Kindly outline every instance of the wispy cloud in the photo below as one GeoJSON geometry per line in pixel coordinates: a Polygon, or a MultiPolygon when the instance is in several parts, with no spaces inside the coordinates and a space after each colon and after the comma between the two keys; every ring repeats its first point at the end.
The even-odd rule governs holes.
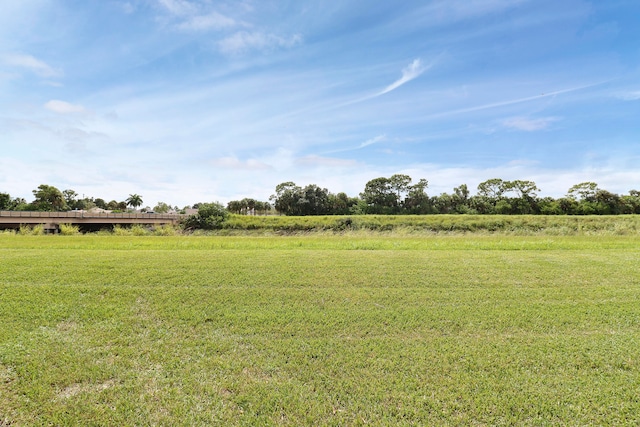
{"type": "Polygon", "coordinates": [[[617,98],[622,99],[620,100],[631,101],[640,100],[640,90],[636,91],[630,91],[625,93],[621,93],[617,95],[617,98]]]}
{"type": "Polygon", "coordinates": [[[158,4],[160,4],[165,10],[174,15],[179,16],[191,15],[197,12],[197,7],[192,3],[188,1],[184,0],[158,0],[158,4]]]}
{"type": "Polygon", "coordinates": [[[435,62],[425,65],[423,64],[421,58],[416,58],[409,65],[402,70],[402,76],[379,92],[355,99],[336,105],[342,107],[355,104],[375,98],[390,92],[415,79],[433,66],[435,62]]]}
{"type": "Polygon", "coordinates": [[[19,53],[12,53],[0,56],[0,59],[7,65],[24,69],[26,69],[42,77],[58,77],[62,75],[62,72],[43,61],[38,59],[31,55],[19,53]]]}
{"type": "Polygon", "coordinates": [[[78,105],[59,100],[52,100],[45,103],[44,107],[49,110],[59,114],[67,114],[86,113],[87,111],[82,105],[78,105]]]}
{"type": "Polygon", "coordinates": [[[220,30],[237,26],[239,23],[234,19],[218,12],[203,4],[184,0],[158,0],[161,9],[169,14],[171,21],[174,21],[174,28],[183,31],[199,32],[213,30],[220,30]]]}
{"type": "Polygon", "coordinates": [[[350,168],[356,165],[358,163],[356,161],[348,159],[343,159],[331,157],[327,157],[315,155],[310,155],[296,159],[295,164],[300,166],[311,167],[318,167],[341,168],[350,168]]]}
{"type": "Polygon", "coordinates": [[[402,70],[402,76],[397,80],[385,88],[374,96],[379,96],[388,93],[413,80],[418,77],[433,65],[431,64],[427,66],[423,65],[421,60],[419,58],[413,60],[407,67],[402,70]]]}
{"type": "Polygon", "coordinates": [[[211,164],[217,167],[225,169],[240,170],[268,170],[273,168],[271,166],[261,161],[253,159],[244,160],[244,161],[232,156],[222,157],[211,160],[211,164]]]}
{"type": "Polygon", "coordinates": [[[179,30],[195,31],[218,30],[233,27],[237,25],[236,21],[233,19],[216,12],[212,12],[204,15],[198,15],[190,17],[186,20],[176,26],[179,30]]]}
{"type": "Polygon", "coordinates": [[[513,105],[517,104],[546,98],[590,88],[609,82],[610,80],[600,82],[554,91],[533,96],[526,97],[484,104],[472,107],[463,108],[430,115],[426,118],[435,119],[460,114],[485,110],[500,107],[513,105]]]}
{"type": "Polygon", "coordinates": [[[303,38],[299,33],[288,37],[284,37],[273,34],[266,34],[258,32],[251,32],[241,31],[225,38],[218,43],[219,50],[226,54],[240,54],[252,50],[270,50],[280,48],[292,48],[303,43],[303,38]]]}
{"type": "Polygon", "coordinates": [[[559,118],[555,117],[534,118],[522,117],[512,117],[506,119],[502,121],[502,126],[513,129],[530,132],[542,130],[546,129],[553,123],[559,120],[559,118]]]}
{"type": "Polygon", "coordinates": [[[357,147],[359,148],[363,148],[377,143],[382,141],[386,139],[386,135],[382,134],[368,140],[362,143],[357,147]]]}

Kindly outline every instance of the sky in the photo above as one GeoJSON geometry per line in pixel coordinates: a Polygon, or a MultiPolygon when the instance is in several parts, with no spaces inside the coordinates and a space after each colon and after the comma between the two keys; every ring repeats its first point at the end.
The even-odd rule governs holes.
{"type": "Polygon", "coordinates": [[[312,184],[357,197],[369,180],[400,173],[429,181],[428,194],[453,193],[453,188],[466,183],[474,194],[479,183],[492,178],[531,180],[540,188],[540,196],[562,197],[572,185],[592,180],[605,189],[622,195],[640,186],[640,2],[636,0],[407,0],[400,2],[359,0],[0,0],[0,191],[32,201],[34,191],[41,183],[75,191],[81,196],[121,201],[138,193],[147,207],[163,202],[181,207],[201,202],[238,200],[248,196],[266,202],[279,183],[292,181],[301,186],[312,184]]]}

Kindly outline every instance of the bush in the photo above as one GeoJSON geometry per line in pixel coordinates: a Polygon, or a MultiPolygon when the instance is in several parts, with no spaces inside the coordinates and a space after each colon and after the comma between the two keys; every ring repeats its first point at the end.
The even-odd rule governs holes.
{"type": "Polygon", "coordinates": [[[75,235],[80,234],[79,227],[75,225],[69,224],[60,224],[60,234],[63,235],[75,235]]]}
{"type": "Polygon", "coordinates": [[[204,229],[206,230],[221,229],[229,216],[229,214],[222,204],[217,202],[213,203],[203,203],[199,205],[198,213],[190,216],[185,219],[183,224],[186,229],[204,229]]]}
{"type": "Polygon", "coordinates": [[[44,225],[40,224],[36,224],[38,225],[31,226],[25,225],[21,225],[19,230],[19,234],[24,235],[41,235],[45,234],[44,229],[44,225]]]}

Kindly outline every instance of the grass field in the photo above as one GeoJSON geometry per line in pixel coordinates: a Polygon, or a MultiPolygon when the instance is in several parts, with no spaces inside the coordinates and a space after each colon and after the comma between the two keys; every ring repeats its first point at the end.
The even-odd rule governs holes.
{"type": "Polygon", "coordinates": [[[636,235],[521,236],[489,235],[407,236],[352,234],[277,237],[40,236],[0,234],[0,426],[218,425],[640,425],[640,237],[636,235]]]}

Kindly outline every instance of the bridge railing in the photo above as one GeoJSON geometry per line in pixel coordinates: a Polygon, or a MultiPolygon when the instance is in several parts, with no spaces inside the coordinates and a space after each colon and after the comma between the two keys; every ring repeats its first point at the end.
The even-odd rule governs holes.
{"type": "Polygon", "coordinates": [[[27,211],[0,211],[0,217],[5,217],[44,218],[96,218],[131,219],[179,219],[188,215],[183,214],[129,213],[109,213],[78,211],[56,212],[27,211]]]}

